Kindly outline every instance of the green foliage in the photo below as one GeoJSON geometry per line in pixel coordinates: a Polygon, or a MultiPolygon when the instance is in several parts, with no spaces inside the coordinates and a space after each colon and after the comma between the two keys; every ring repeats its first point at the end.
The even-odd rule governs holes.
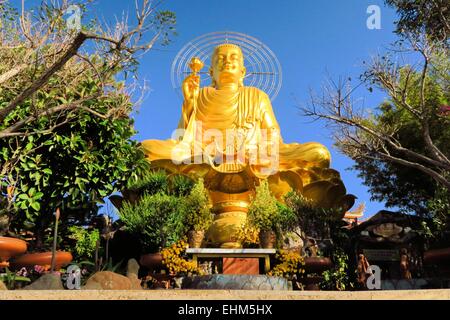
{"type": "Polygon", "coordinates": [[[125,224],[127,230],[139,236],[142,242],[144,249],[149,252],[156,252],[165,247],[169,246],[180,239],[184,234],[186,228],[183,224],[184,214],[184,205],[182,199],[174,196],[161,193],[151,195],[146,193],[136,204],[132,204],[125,202],[119,212],[119,217],[125,224]]]}
{"type": "Polygon", "coordinates": [[[158,193],[169,193],[169,180],[167,175],[164,171],[159,170],[155,171],[150,171],[142,176],[135,180],[128,181],[127,185],[127,189],[138,191],[142,193],[147,193],[152,195],[158,193]]]}
{"type": "Polygon", "coordinates": [[[182,174],[168,175],[165,171],[159,170],[154,171],[148,170],[139,175],[131,178],[127,181],[126,188],[142,194],[146,193],[148,194],[165,193],[181,197],[189,195],[194,185],[194,181],[190,178],[182,174]]]}
{"type": "Polygon", "coordinates": [[[349,276],[350,272],[348,264],[348,257],[342,249],[335,249],[332,256],[334,265],[334,267],[332,270],[328,270],[322,273],[324,280],[320,284],[321,290],[334,290],[343,291],[351,289],[355,286],[350,280],[349,276]]]}
{"type": "Polygon", "coordinates": [[[285,200],[286,205],[290,210],[293,217],[290,217],[291,230],[298,228],[305,234],[311,237],[321,239],[326,239],[331,237],[331,231],[335,225],[338,225],[342,218],[342,214],[340,209],[332,208],[321,208],[316,206],[313,201],[304,197],[300,194],[295,192],[291,192],[286,195],[285,200]]]}
{"type": "Polygon", "coordinates": [[[430,219],[429,221],[424,221],[423,225],[426,237],[438,240],[443,237],[448,228],[450,217],[450,192],[446,187],[438,186],[437,190],[433,199],[428,202],[429,215],[430,219]]]}
{"type": "Polygon", "coordinates": [[[251,224],[262,231],[267,231],[276,230],[277,225],[279,221],[279,209],[277,203],[277,199],[271,194],[267,180],[262,180],[260,185],[256,187],[256,194],[250,205],[248,214],[248,218],[251,224]]]}
{"type": "Polygon", "coordinates": [[[194,186],[194,181],[190,178],[186,176],[182,175],[173,175],[175,176],[170,176],[170,193],[176,196],[183,197],[188,196],[191,192],[194,186]]]}
{"type": "Polygon", "coordinates": [[[449,28],[450,14],[450,9],[446,0],[435,0],[431,1],[427,0],[384,0],[387,4],[395,8],[400,18],[397,22],[397,33],[402,34],[406,32],[419,33],[424,32],[435,40],[446,40],[448,37],[450,32],[449,28]]]}
{"type": "Polygon", "coordinates": [[[24,283],[22,282],[30,283],[31,279],[27,277],[21,276],[18,275],[6,268],[5,273],[5,274],[0,275],[0,281],[1,281],[5,284],[8,289],[8,290],[12,290],[16,288],[16,282],[24,283]]]}
{"type": "MultiPolygon", "coordinates": [[[[131,139],[136,133],[131,116],[133,105],[132,98],[128,92],[125,82],[116,79],[126,79],[127,74],[136,70],[138,62],[131,50],[135,39],[133,34],[133,41],[123,46],[130,49],[109,50],[106,41],[96,40],[88,46],[89,50],[80,49],[84,56],[74,56],[49,77],[36,91],[12,110],[0,124],[0,132],[5,133],[10,131],[15,134],[0,139],[1,191],[14,186],[14,192],[8,214],[13,215],[11,228],[18,232],[26,222],[35,224],[36,242],[41,243],[43,230],[52,222],[51,214],[57,207],[61,208],[63,220],[83,224],[89,220],[92,211],[82,212],[84,208],[101,203],[109,194],[123,189],[130,178],[136,178],[149,168],[139,144],[131,139]],[[77,215],[67,216],[76,211],[77,215]]],[[[70,43],[66,22],[60,13],[64,9],[59,5],[45,1],[30,12],[30,22],[38,30],[51,26],[49,36],[40,38],[41,34],[36,32],[35,45],[42,41],[39,50],[33,50],[18,27],[20,18],[10,2],[0,2],[0,23],[3,37],[0,46],[0,75],[19,67],[19,72],[0,86],[0,109],[5,108],[48,70],[64,53],[70,43]]],[[[146,21],[159,32],[165,45],[169,42],[169,36],[174,34],[175,15],[169,11],[153,12],[146,21]]],[[[98,23],[83,27],[99,34],[106,32],[98,23]]],[[[85,4],[78,3],[83,12],[88,11],[85,4]]],[[[140,47],[141,43],[135,43],[136,47],[140,47]]]]}
{"type": "Polygon", "coordinates": [[[170,42],[170,36],[173,35],[177,35],[176,30],[175,32],[176,19],[176,15],[175,13],[170,11],[164,10],[165,11],[161,11],[157,12],[155,22],[156,20],[156,28],[160,33],[161,31],[162,39],[162,45],[168,45],[170,42]]]}
{"type": "Polygon", "coordinates": [[[185,207],[184,224],[188,229],[196,231],[206,231],[212,223],[212,214],[211,210],[207,191],[204,186],[203,180],[201,178],[194,186],[190,193],[185,200],[185,207]]]}
{"type": "Polygon", "coordinates": [[[68,230],[70,233],[70,238],[76,240],[75,247],[75,252],[77,256],[75,260],[86,259],[92,258],[95,252],[97,246],[97,242],[100,241],[100,235],[99,230],[95,229],[90,231],[85,228],[77,226],[71,226],[68,230]]]}
{"type": "MultiPolygon", "coordinates": [[[[132,119],[127,116],[132,107],[128,96],[120,94],[114,98],[92,98],[88,104],[90,108],[100,112],[123,105],[126,109],[123,116],[104,119],[84,111],[63,113],[52,116],[44,116],[26,125],[23,130],[37,133],[23,137],[2,139],[0,143],[0,162],[5,166],[15,158],[16,164],[12,164],[8,176],[2,182],[3,189],[14,184],[14,205],[19,211],[16,225],[20,225],[24,221],[49,220],[45,216],[51,214],[56,207],[72,208],[81,206],[88,202],[101,202],[104,197],[119,189],[132,174],[147,165],[143,153],[131,139],[135,132],[132,119]],[[46,128],[65,117],[66,123],[53,130],[52,134],[47,133],[46,128]]],[[[46,91],[40,91],[35,95],[33,103],[41,108],[49,108],[94,94],[101,90],[101,83],[93,77],[72,86],[67,86],[64,79],[56,76],[51,79],[46,91]]],[[[27,118],[32,112],[31,101],[27,101],[19,107],[0,125],[0,129],[7,128],[11,122],[27,118]]],[[[0,101],[7,101],[10,99],[8,90],[0,90],[0,101]]]]}
{"type": "MultiPolygon", "coordinates": [[[[359,176],[369,188],[373,200],[385,202],[387,207],[398,207],[407,212],[411,212],[421,215],[428,215],[428,202],[434,197],[437,187],[435,181],[429,176],[416,169],[404,166],[393,162],[376,160],[365,157],[354,159],[356,163],[353,168],[359,171],[359,176]]],[[[387,101],[379,106],[379,111],[374,119],[374,125],[377,131],[386,128],[395,128],[394,138],[405,148],[423,155],[428,155],[428,150],[425,145],[422,130],[422,123],[407,110],[393,101],[387,101]]],[[[433,73],[445,72],[447,67],[441,65],[442,71],[436,70],[428,76],[425,86],[425,104],[430,107],[429,120],[430,135],[436,145],[445,155],[450,156],[450,117],[443,117],[440,113],[441,106],[449,104],[450,94],[444,80],[433,73]]],[[[404,87],[407,78],[410,83],[406,102],[414,108],[420,111],[420,88],[419,83],[421,75],[411,71],[410,66],[405,66],[400,72],[399,86],[404,87]]],[[[386,147],[393,156],[403,156],[387,145],[386,147]]],[[[444,61],[449,58],[435,58],[444,61]]]]}

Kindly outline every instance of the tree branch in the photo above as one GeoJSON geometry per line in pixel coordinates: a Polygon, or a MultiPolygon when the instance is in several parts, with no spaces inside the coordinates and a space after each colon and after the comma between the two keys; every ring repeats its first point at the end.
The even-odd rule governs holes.
{"type": "Polygon", "coordinates": [[[71,45],[64,55],[59,58],[40,78],[35,81],[12,101],[9,105],[2,109],[0,109],[0,123],[7,117],[9,113],[28,98],[35,92],[45,85],[49,79],[52,75],[63,67],[67,61],[75,55],[80,47],[86,39],[86,37],[83,33],[79,33],[75,38],[71,45]]]}

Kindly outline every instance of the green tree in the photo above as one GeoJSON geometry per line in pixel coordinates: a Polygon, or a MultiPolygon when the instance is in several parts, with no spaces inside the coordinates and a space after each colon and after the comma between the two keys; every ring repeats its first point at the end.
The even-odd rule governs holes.
{"type": "MultiPolygon", "coordinates": [[[[14,219],[11,229],[17,230],[25,225],[24,221],[34,224],[38,247],[43,244],[43,232],[53,219],[51,215],[57,206],[62,208],[62,219],[78,224],[84,223],[97,210],[97,204],[104,197],[122,188],[132,179],[136,180],[140,172],[148,167],[143,154],[131,137],[136,133],[130,115],[139,98],[131,90],[137,85],[128,79],[138,66],[137,56],[148,51],[158,43],[167,44],[169,35],[173,35],[175,18],[172,12],[154,10],[149,1],[144,0],[141,7],[137,9],[137,24],[133,27],[120,20],[115,27],[103,25],[97,20],[76,30],[69,29],[63,17],[68,6],[68,2],[44,1],[34,12],[20,11],[3,1],[0,5],[0,169],[3,213],[14,219]]],[[[87,8],[83,3],[71,2],[83,11],[87,8]]]]}
{"type": "MultiPolygon", "coordinates": [[[[438,187],[433,178],[417,169],[394,162],[385,161],[374,156],[373,158],[355,158],[356,163],[353,168],[359,171],[359,176],[364,179],[364,184],[368,186],[373,200],[384,201],[388,207],[398,207],[409,212],[414,212],[421,215],[425,215],[429,212],[428,201],[433,198],[438,187]]],[[[420,130],[421,124],[418,118],[413,116],[398,103],[392,100],[384,102],[380,105],[378,114],[373,117],[377,127],[397,127],[393,136],[403,147],[419,154],[426,154],[427,150],[420,130]]],[[[438,148],[446,155],[450,155],[450,118],[443,116],[440,110],[441,106],[446,105],[449,99],[449,94],[435,75],[431,75],[425,86],[426,93],[425,103],[433,108],[429,116],[430,135],[438,148]]],[[[400,73],[400,85],[404,86],[406,79],[417,84],[420,75],[411,71],[408,65],[400,73]]],[[[420,88],[416,86],[411,86],[408,95],[408,103],[412,105],[419,105],[420,88]]],[[[386,146],[389,153],[398,157],[400,153],[393,148],[386,146]]],[[[425,165],[426,163],[418,162],[425,165]]]]}
{"type": "Polygon", "coordinates": [[[421,40],[411,39],[397,43],[397,49],[376,58],[368,65],[367,70],[361,77],[361,84],[367,85],[369,90],[377,89],[389,96],[388,100],[372,110],[354,102],[353,95],[356,86],[351,84],[351,79],[337,83],[331,80],[324,91],[330,95],[313,96],[310,105],[302,109],[307,116],[326,120],[333,130],[336,146],[356,162],[355,168],[360,170],[366,184],[370,186],[374,199],[387,200],[387,206],[397,205],[406,209],[422,212],[426,205],[426,201],[433,195],[437,185],[450,188],[448,174],[450,170],[449,127],[450,117],[445,110],[449,104],[450,64],[448,58],[448,49],[435,43],[430,43],[424,36],[421,40]],[[396,50],[413,53],[418,60],[415,64],[401,66],[396,50]]]}
{"type": "Polygon", "coordinates": [[[430,36],[433,40],[444,40],[448,39],[450,32],[450,26],[449,22],[450,18],[450,7],[447,0],[385,0],[386,4],[396,9],[399,19],[397,22],[397,34],[404,34],[405,32],[420,33],[424,32],[430,36]]]}
{"type": "Polygon", "coordinates": [[[352,83],[350,78],[337,82],[330,80],[323,90],[324,94],[320,95],[313,94],[309,105],[303,108],[304,114],[313,118],[325,120],[334,133],[335,143],[340,150],[356,162],[354,169],[360,170],[360,175],[369,187],[374,199],[386,201],[387,206],[398,206],[406,211],[436,217],[437,210],[430,210],[432,201],[437,197],[437,189],[450,190],[449,174],[450,170],[450,119],[448,109],[450,97],[450,71],[449,50],[447,39],[449,30],[440,30],[440,24],[447,26],[449,21],[448,8],[443,1],[400,1],[387,1],[399,10],[400,19],[397,25],[400,38],[387,52],[373,58],[371,62],[366,63],[366,70],[357,84],[352,83]],[[363,84],[369,91],[378,90],[388,97],[382,105],[369,108],[356,102],[355,90],[363,84]],[[436,5],[436,12],[429,11],[436,5]],[[413,61],[408,64],[398,61],[413,61]],[[447,35],[440,35],[441,31],[447,35]],[[405,54],[410,55],[405,59],[405,54]]]}

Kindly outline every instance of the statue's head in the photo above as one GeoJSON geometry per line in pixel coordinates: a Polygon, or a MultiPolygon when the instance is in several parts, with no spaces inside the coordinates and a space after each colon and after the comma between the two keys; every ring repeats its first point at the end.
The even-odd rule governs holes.
{"type": "Polygon", "coordinates": [[[220,45],[215,48],[211,58],[211,66],[209,71],[213,82],[213,86],[215,87],[219,85],[230,84],[237,84],[242,87],[243,81],[246,71],[244,64],[244,57],[241,48],[234,44],[225,43],[220,45]]]}

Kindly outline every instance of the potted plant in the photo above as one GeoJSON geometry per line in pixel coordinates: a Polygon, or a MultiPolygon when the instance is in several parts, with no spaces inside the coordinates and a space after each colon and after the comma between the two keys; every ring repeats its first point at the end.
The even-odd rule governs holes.
{"type": "Polygon", "coordinates": [[[188,243],[191,248],[200,248],[204,238],[205,232],[208,229],[212,222],[212,215],[207,191],[204,186],[203,180],[201,178],[194,186],[190,193],[187,197],[185,201],[184,223],[188,230],[188,243]]]}
{"type": "Polygon", "coordinates": [[[267,180],[263,180],[256,188],[256,194],[249,207],[248,217],[250,224],[259,229],[260,246],[263,248],[273,248],[276,241],[276,236],[275,231],[280,219],[278,203],[277,199],[271,194],[267,180]]]}
{"type": "Polygon", "coordinates": [[[121,220],[125,225],[126,230],[140,238],[143,249],[143,255],[141,255],[140,264],[154,270],[161,266],[162,262],[162,258],[160,250],[176,242],[183,236],[186,229],[183,223],[183,214],[184,206],[182,202],[182,198],[164,193],[158,193],[154,194],[144,194],[136,203],[124,202],[119,212],[119,216],[121,220]]]}
{"type": "MultiPolygon", "coordinates": [[[[18,239],[14,237],[8,237],[5,235],[11,235],[10,229],[11,219],[13,211],[12,206],[13,193],[13,189],[9,184],[6,188],[6,194],[0,194],[0,268],[7,268],[9,265],[9,259],[16,256],[24,253],[27,249],[27,245],[25,241],[18,239]]],[[[0,189],[2,186],[0,183],[0,189]]]]}
{"type": "Polygon", "coordinates": [[[286,250],[279,250],[275,257],[277,262],[275,266],[268,273],[269,276],[283,277],[290,281],[294,282],[298,286],[294,286],[295,289],[299,289],[298,285],[297,280],[303,277],[305,272],[304,265],[305,264],[304,259],[299,253],[286,250]]]}
{"type": "Polygon", "coordinates": [[[62,267],[68,265],[73,259],[71,252],[57,250],[58,238],[58,228],[60,215],[60,211],[58,207],[55,213],[55,221],[54,225],[53,230],[49,230],[53,232],[52,236],[48,235],[44,245],[41,249],[49,249],[48,251],[28,253],[20,256],[16,258],[11,261],[11,266],[15,268],[40,266],[43,267],[45,271],[51,270],[52,271],[58,270],[62,267]]]}
{"type": "MultiPolygon", "coordinates": [[[[291,229],[296,232],[303,242],[302,254],[306,257],[304,259],[306,276],[302,279],[302,283],[306,286],[306,289],[319,290],[321,282],[324,280],[322,274],[327,271],[333,269],[333,261],[327,256],[338,249],[336,245],[342,245],[346,237],[342,228],[342,210],[339,208],[324,208],[318,206],[311,200],[298,193],[291,192],[285,196],[286,206],[290,209],[293,214],[291,229]],[[323,245],[327,239],[328,246],[323,245]],[[323,241],[321,247],[318,241],[323,241]]],[[[325,274],[328,276],[329,272],[325,274]]]]}
{"type": "Polygon", "coordinates": [[[22,240],[10,237],[6,237],[0,236],[0,268],[5,268],[9,266],[8,260],[12,257],[20,255],[26,252],[27,248],[26,242],[22,240]]]}

